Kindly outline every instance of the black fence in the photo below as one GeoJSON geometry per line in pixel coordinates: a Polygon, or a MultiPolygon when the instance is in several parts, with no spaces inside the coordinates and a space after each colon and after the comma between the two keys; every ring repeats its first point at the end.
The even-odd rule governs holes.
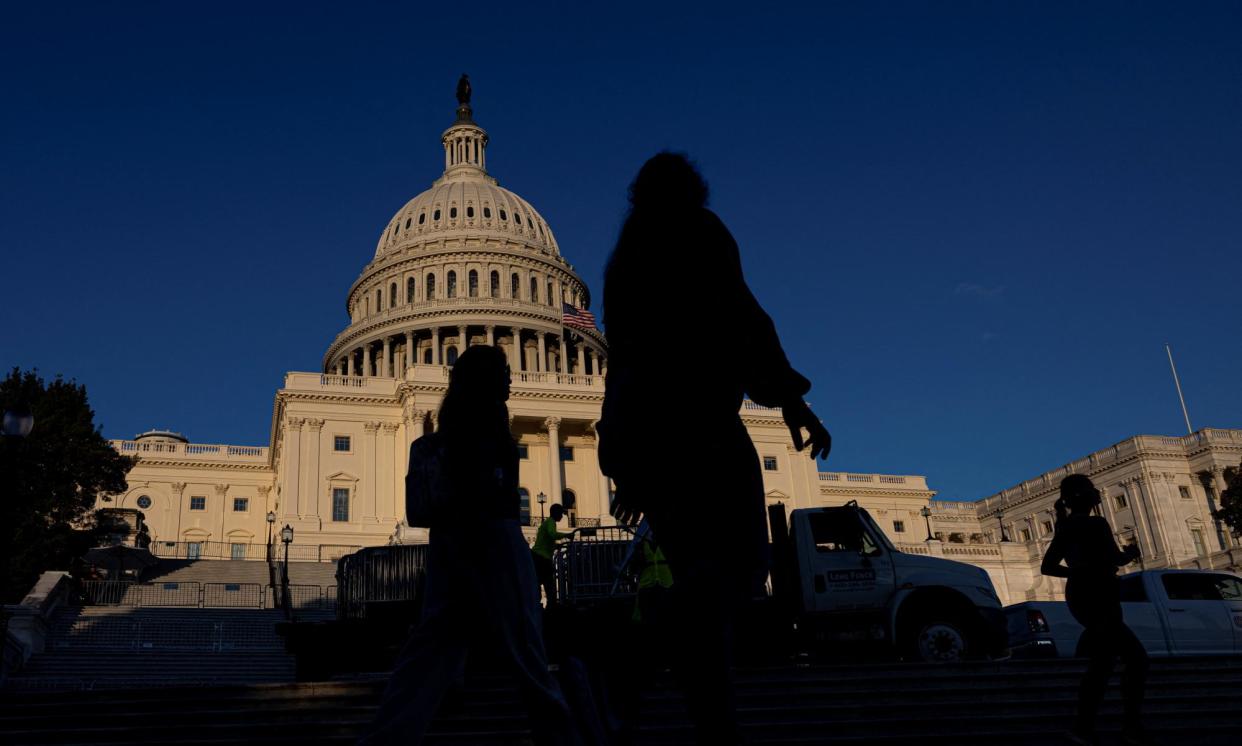
{"type": "MultiPolygon", "coordinates": [[[[150,544],[148,548],[155,557],[170,559],[216,559],[262,561],[268,558],[268,544],[237,543],[210,541],[194,542],[179,542],[157,541],[150,544]]],[[[287,549],[289,562],[332,562],[361,548],[357,545],[336,545],[290,544],[287,549]]],[[[277,540],[271,547],[271,560],[279,562],[284,560],[286,547],[277,540]]]]}
{"type": "Polygon", "coordinates": [[[340,559],[337,572],[337,611],[339,619],[362,619],[368,617],[368,608],[375,604],[413,603],[418,597],[426,571],[427,545],[396,545],[363,549],[340,559]]]}
{"type": "MultiPolygon", "coordinates": [[[[85,605],[102,606],[211,608],[274,608],[279,606],[279,587],[273,588],[257,583],[234,583],[164,582],[142,583],[119,581],[81,581],[80,586],[81,600],[85,605]]],[[[336,590],[335,586],[289,585],[288,589],[290,602],[295,610],[331,610],[335,608],[336,590]]]]}
{"type": "Polygon", "coordinates": [[[558,599],[563,603],[578,605],[618,598],[632,597],[637,591],[637,578],[629,569],[627,561],[638,548],[634,544],[634,529],[627,526],[610,526],[593,528],[580,528],[572,532],[572,538],[558,546],[553,558],[556,575],[558,599]]]}

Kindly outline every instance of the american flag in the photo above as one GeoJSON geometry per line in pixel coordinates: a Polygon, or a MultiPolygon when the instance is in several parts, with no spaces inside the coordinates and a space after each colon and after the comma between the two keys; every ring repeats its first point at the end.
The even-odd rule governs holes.
{"type": "Polygon", "coordinates": [[[563,303],[562,325],[584,329],[595,330],[595,318],[593,314],[587,310],[579,308],[567,303],[563,303]]]}

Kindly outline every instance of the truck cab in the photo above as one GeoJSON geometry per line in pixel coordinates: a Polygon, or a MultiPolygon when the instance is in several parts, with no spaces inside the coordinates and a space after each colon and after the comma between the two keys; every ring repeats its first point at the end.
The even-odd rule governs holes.
{"type": "Polygon", "coordinates": [[[953,560],[903,553],[890,542],[865,509],[852,502],[844,506],[793,510],[785,527],[783,505],[770,510],[774,552],[773,592],[790,596],[788,602],[799,630],[823,641],[873,641],[886,643],[907,659],[944,663],[973,657],[998,657],[1007,653],[1005,622],[999,598],[987,573],[979,568],[953,560]]]}

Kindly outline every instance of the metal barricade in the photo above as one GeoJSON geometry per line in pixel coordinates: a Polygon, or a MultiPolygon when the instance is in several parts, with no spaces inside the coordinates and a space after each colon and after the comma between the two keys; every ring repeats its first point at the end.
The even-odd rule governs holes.
{"type": "Polygon", "coordinates": [[[367,548],[341,558],[338,565],[337,575],[338,581],[336,603],[339,619],[364,619],[368,602],[414,601],[425,572],[428,545],[397,545],[367,548]]]}
{"type": "Polygon", "coordinates": [[[200,606],[200,584],[194,580],[190,582],[174,582],[134,584],[127,595],[126,600],[127,605],[142,606],[195,607],[200,606]]]}
{"type": "Polygon", "coordinates": [[[302,609],[318,609],[322,608],[323,591],[321,587],[316,585],[288,585],[288,600],[292,605],[295,612],[302,609]]]}
{"type": "Polygon", "coordinates": [[[109,581],[85,580],[79,582],[83,602],[89,605],[121,605],[130,587],[136,584],[128,581],[109,581]]]}
{"type": "Polygon", "coordinates": [[[263,585],[256,583],[205,583],[203,587],[202,603],[204,607],[231,608],[263,608],[263,585]]]}
{"type": "Polygon", "coordinates": [[[622,566],[629,554],[634,537],[633,529],[624,525],[576,529],[569,541],[558,546],[553,557],[559,601],[570,605],[616,598],[632,597],[637,591],[637,580],[627,571],[622,574],[622,566]]]}

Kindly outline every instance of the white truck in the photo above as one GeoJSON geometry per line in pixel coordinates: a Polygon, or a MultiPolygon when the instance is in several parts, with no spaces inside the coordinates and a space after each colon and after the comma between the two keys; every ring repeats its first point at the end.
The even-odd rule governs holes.
{"type": "MultiPolygon", "coordinates": [[[[1242,653],[1242,577],[1228,572],[1189,570],[1149,570],[1126,574],[1119,579],[1124,619],[1151,656],[1213,655],[1242,653]]],[[[1083,627],[1071,616],[1066,602],[1025,602],[1005,607],[1011,646],[1016,657],[1072,657],[1077,655],[1077,646],[1083,627]]]]}

